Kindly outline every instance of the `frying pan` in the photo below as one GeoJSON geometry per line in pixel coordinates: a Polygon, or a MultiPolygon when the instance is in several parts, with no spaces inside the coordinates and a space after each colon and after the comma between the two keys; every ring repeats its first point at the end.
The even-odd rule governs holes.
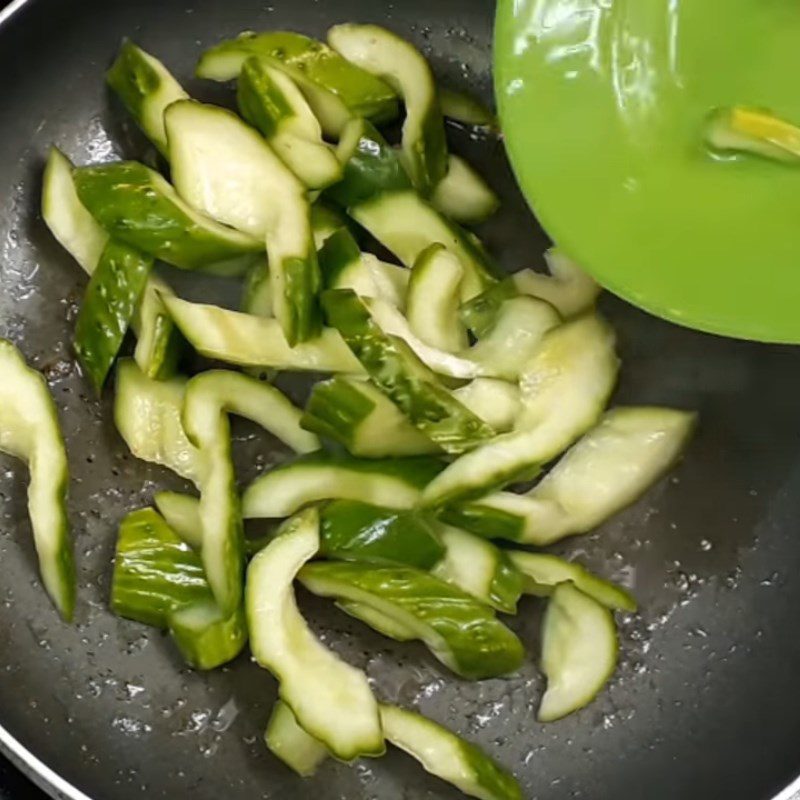
{"type": "MultiPolygon", "coordinates": [[[[182,488],[177,478],[128,456],[113,427],[109,392],[98,401],[75,368],[68,341],[85,277],[51,238],[38,213],[41,168],[48,146],[54,142],[79,164],[147,154],[147,146],[103,86],[103,72],[125,34],[164,58],[193,95],[230,104],[231,91],[190,79],[196,57],[207,45],[246,29],[289,28],[320,36],[331,23],[347,20],[380,22],[415,41],[428,55],[443,83],[491,98],[490,56],[493,4],[487,0],[325,0],[139,0],[135,2],[27,0],[0,22],[0,335],[12,338],[47,376],[64,424],[73,475],[70,508],[81,575],[77,624],[61,625],[38,584],[25,510],[25,470],[3,457],[0,465],[0,744],[52,796],[122,800],[149,797],[240,800],[314,797],[320,800],[454,800],[459,796],[398,752],[351,767],[330,763],[304,784],[267,753],[260,738],[275,694],[275,682],[246,657],[208,676],[185,669],[164,636],[110,614],[107,605],[115,529],[123,514],[148,502],[155,488],[182,488]]],[[[534,667],[541,607],[531,600],[511,622],[532,652],[524,669],[507,679],[468,683],[445,674],[421,646],[390,643],[316,599],[300,594],[301,606],[326,643],[369,674],[384,699],[413,705],[480,744],[520,777],[526,798],[609,800],[756,800],[793,795],[786,787],[800,770],[800,636],[796,635],[800,598],[800,350],[719,339],[668,325],[607,297],[601,305],[618,329],[624,370],[616,401],[671,404],[700,410],[700,430],[681,466],[640,502],[592,535],[568,542],[561,548],[606,576],[628,582],[641,601],[641,614],[621,620],[621,665],[609,688],[593,705],[561,722],[542,727],[533,716],[543,682],[534,667]]],[[[453,129],[452,147],[477,163],[506,201],[501,215],[481,233],[506,267],[540,266],[547,242],[517,192],[500,143],[453,129]]],[[[243,424],[234,430],[239,472],[244,481],[285,455],[276,443],[243,424]]],[[[198,287],[193,281],[184,290],[233,299],[236,292],[223,282],[198,287]]],[[[301,398],[304,386],[290,381],[287,388],[301,398]]]]}

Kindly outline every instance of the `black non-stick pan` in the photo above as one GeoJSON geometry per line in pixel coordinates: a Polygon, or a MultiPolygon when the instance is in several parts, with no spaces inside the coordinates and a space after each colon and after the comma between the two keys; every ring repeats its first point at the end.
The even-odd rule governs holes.
{"type": "MultiPolygon", "coordinates": [[[[304,784],[266,752],[261,736],[275,692],[274,680],[245,657],[209,676],[185,669],[163,636],[113,616],[107,609],[115,527],[126,512],[148,502],[155,488],[181,486],[166,472],[133,460],[114,431],[108,395],[98,401],[75,367],[69,343],[74,316],[86,277],[52,239],[38,214],[41,172],[46,149],[55,142],[78,164],[146,154],[147,146],[104,87],[103,74],[124,35],[159,55],[197,97],[230,104],[231,91],[192,79],[194,62],[206,46],[246,29],[289,28],[320,36],[331,23],[350,20],[379,22],[410,38],[428,54],[443,84],[491,97],[492,0],[27,0],[0,23],[0,335],[11,338],[47,376],[65,427],[72,471],[70,508],[81,574],[77,624],[60,623],[38,583],[25,506],[26,475],[18,463],[0,457],[0,742],[49,793],[96,800],[179,799],[427,800],[460,796],[397,752],[350,767],[331,762],[304,784]]],[[[531,600],[511,623],[530,647],[527,666],[511,678],[470,684],[445,674],[421,646],[390,643],[321,602],[301,594],[301,604],[326,642],[373,677],[383,698],[413,705],[485,747],[520,777],[526,798],[605,800],[764,800],[778,796],[800,769],[800,350],[711,338],[660,322],[608,297],[601,304],[619,331],[624,371],[617,399],[698,408],[702,425],[682,465],[641,502],[592,535],[565,544],[601,573],[632,584],[642,611],[621,624],[622,659],[609,689],[589,707],[559,723],[541,726],[533,716],[543,684],[535,668],[540,608],[531,600]]],[[[452,129],[452,148],[476,161],[505,200],[504,209],[483,235],[506,267],[541,266],[546,240],[518,194],[500,142],[452,129]]],[[[276,443],[243,426],[234,430],[240,475],[245,479],[283,455],[276,443]]],[[[210,287],[220,298],[232,290],[222,282],[210,287]]]]}

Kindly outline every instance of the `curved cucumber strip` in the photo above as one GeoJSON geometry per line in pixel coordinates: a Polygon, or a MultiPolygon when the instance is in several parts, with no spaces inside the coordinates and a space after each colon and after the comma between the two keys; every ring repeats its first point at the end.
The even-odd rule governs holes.
{"type": "Polygon", "coordinates": [[[164,112],[170,104],[188,97],[186,92],[160,61],[128,40],[124,40],[118,56],[106,75],[107,82],[120,98],[128,111],[145,134],[156,146],[164,156],[168,155],[167,135],[164,124],[164,112]]]}
{"type": "Polygon", "coordinates": [[[482,248],[476,245],[461,228],[447,220],[414,191],[387,191],[348,208],[348,213],[408,267],[412,267],[421,252],[434,242],[442,243],[461,263],[465,271],[461,286],[461,298],[464,302],[481,293],[498,280],[496,269],[482,248]]]}
{"type": "Polygon", "coordinates": [[[447,172],[447,147],[443,120],[433,75],[427,61],[414,46],[384,28],[374,25],[341,24],[329,29],[328,42],[332,48],[353,64],[385,81],[402,97],[406,108],[406,117],[403,125],[402,146],[404,160],[415,185],[422,194],[428,195],[447,172]]]}
{"type": "Polygon", "coordinates": [[[231,616],[226,616],[215,603],[209,599],[184,606],[173,611],[168,616],[168,626],[172,637],[187,664],[194,668],[202,670],[212,670],[236,658],[243,649],[247,640],[247,628],[245,616],[241,607],[237,608],[231,616]]]}
{"type": "Polygon", "coordinates": [[[243,117],[261,132],[284,163],[310,189],[321,189],[337,181],[342,176],[342,168],[333,149],[323,141],[320,124],[293,80],[282,71],[260,61],[256,58],[250,58],[244,64],[238,80],[237,97],[239,109],[243,117]]]}
{"type": "Polygon", "coordinates": [[[521,788],[512,775],[499,766],[479,748],[465,741],[444,727],[421,715],[392,705],[380,704],[380,716],[386,738],[390,743],[406,752],[420,762],[427,772],[451,784],[467,795],[482,800],[522,800],[521,788]]]}
{"type": "Polygon", "coordinates": [[[461,157],[450,154],[446,173],[436,186],[430,198],[433,206],[447,217],[461,224],[470,225],[481,223],[493,215],[498,210],[500,203],[499,198],[480,175],[461,157]]]}
{"type": "Polygon", "coordinates": [[[352,290],[328,290],[323,295],[323,305],[330,323],[340,331],[346,342],[377,386],[407,415],[411,422],[433,441],[449,452],[461,452],[494,435],[492,429],[458,402],[441,384],[436,377],[416,356],[403,340],[385,335],[375,322],[366,306],[352,290]]]}
{"type": "Polygon", "coordinates": [[[313,340],[290,347],[277,320],[229,310],[217,306],[192,303],[175,297],[161,296],[163,301],[176,325],[195,350],[202,355],[236,365],[299,371],[330,372],[362,372],[362,367],[336,330],[323,329],[321,335],[313,340]]]}
{"type": "Polygon", "coordinates": [[[491,329],[484,333],[480,340],[463,355],[482,367],[486,374],[517,382],[526,365],[534,355],[545,334],[560,324],[561,319],[557,311],[546,302],[529,297],[517,297],[505,301],[500,307],[491,329]]]}
{"type": "Polygon", "coordinates": [[[304,506],[328,499],[341,499],[354,500],[395,509],[408,509],[414,507],[420,497],[421,490],[442,467],[441,461],[430,458],[417,458],[374,460],[362,460],[319,453],[276,467],[253,481],[243,494],[243,509],[245,518],[275,518],[288,517],[304,506]]]}
{"type": "Polygon", "coordinates": [[[495,618],[494,611],[462,590],[425,572],[408,567],[393,567],[343,562],[316,562],[304,566],[298,577],[305,587],[316,594],[369,606],[397,623],[401,629],[411,631],[426,644],[436,658],[453,671],[465,678],[478,679],[500,676],[516,670],[522,662],[524,655],[521,643],[513,633],[495,618]]]}
{"type": "Polygon", "coordinates": [[[320,643],[310,630],[297,609],[291,584],[301,567],[316,554],[319,546],[318,515],[314,509],[308,509],[287,522],[280,535],[253,558],[248,569],[246,607],[252,652],[257,662],[275,675],[279,682],[279,696],[291,709],[302,728],[325,745],[336,757],[347,761],[362,755],[381,755],[385,749],[377,704],[364,674],[344,662],[320,643]]]}
{"type": "Polygon", "coordinates": [[[457,528],[441,524],[438,528],[439,537],[446,551],[444,557],[432,570],[432,574],[458,587],[502,612],[512,614],[516,613],[516,605],[523,591],[523,578],[503,552],[484,539],[457,528]]]}
{"type": "Polygon", "coordinates": [[[353,500],[336,500],[324,506],[320,512],[320,554],[328,558],[379,563],[398,563],[430,570],[445,554],[445,549],[438,539],[431,519],[418,511],[406,511],[384,508],[353,500]]]}
{"type": "Polygon", "coordinates": [[[525,366],[520,379],[523,409],[513,432],[500,436],[458,459],[428,485],[423,494],[423,504],[430,506],[443,505],[467,497],[486,493],[491,488],[512,480],[553,459],[596,422],[614,386],[619,364],[613,348],[615,340],[612,329],[598,316],[586,316],[553,329],[545,335],[535,353],[525,366]]]}
{"type": "Polygon", "coordinates": [[[637,608],[637,603],[631,594],[625,589],[594,575],[580,565],[549,554],[506,550],[505,553],[513,565],[524,578],[524,593],[539,596],[550,596],[559,584],[569,582],[588,596],[612,610],[635,612],[637,608]]]}
{"type": "Polygon", "coordinates": [[[521,293],[516,287],[512,278],[507,278],[494,284],[462,305],[460,309],[460,315],[464,324],[474,335],[479,340],[488,334],[495,325],[500,310],[507,300],[518,297],[521,293]]]}
{"type": "Polygon", "coordinates": [[[343,166],[342,179],[326,190],[325,196],[346,208],[356,205],[384,192],[412,189],[412,184],[398,153],[368,120],[354,117],[344,128],[336,152],[337,158],[343,166]]]}
{"type": "Polygon", "coordinates": [[[413,334],[428,346],[445,352],[456,353],[466,348],[468,343],[466,332],[459,317],[460,285],[465,272],[459,260],[441,244],[435,243],[422,251],[413,266],[409,283],[406,304],[408,323],[413,334]]]}
{"type": "Polygon", "coordinates": [[[199,511],[199,499],[192,496],[175,492],[164,491],[156,493],[153,499],[155,506],[170,528],[175,533],[186,543],[196,550],[200,550],[202,543],[202,524],[199,511]]]}
{"type": "Polygon", "coordinates": [[[352,617],[364,623],[379,633],[394,640],[402,642],[412,641],[418,638],[416,631],[408,627],[398,620],[367,604],[345,600],[339,600],[334,604],[342,611],[352,617]]]}
{"type": "Polygon", "coordinates": [[[364,458],[379,458],[422,455],[440,452],[440,448],[416,428],[389,398],[369,382],[344,376],[337,377],[314,385],[301,422],[304,428],[343,445],[351,455],[364,458]]]}
{"type": "Polygon", "coordinates": [[[42,582],[62,617],[68,621],[73,618],[76,590],[76,578],[66,510],[66,496],[69,477],[67,457],[55,406],[42,375],[28,366],[20,353],[11,342],[0,338],[0,451],[24,461],[29,468],[28,509],[42,582]]]}
{"type": "Polygon", "coordinates": [[[231,40],[226,41],[205,52],[198,63],[196,75],[218,81],[226,81],[237,77],[245,61],[253,56],[270,65],[284,70],[298,85],[328,136],[337,137],[347,121],[353,117],[367,117],[378,123],[389,121],[397,116],[398,107],[396,94],[386,83],[350,63],[323,43],[294,32],[272,31],[263,33],[246,32],[231,40]]]}
{"type": "Polygon", "coordinates": [[[483,366],[468,358],[462,357],[426,344],[414,334],[407,319],[397,308],[381,298],[365,298],[364,302],[373,320],[384,334],[402,339],[424,364],[438,374],[465,380],[471,380],[483,374],[495,374],[490,366],[483,366]]]}
{"type": "MultiPolygon", "coordinates": [[[[480,533],[536,545],[546,545],[572,534],[583,533],[593,529],[640,497],[678,458],[694,428],[696,416],[690,412],[654,407],[624,407],[610,410],[598,425],[573,446],[540,483],[525,495],[503,492],[490,495],[462,508],[462,514],[482,522],[480,533]]],[[[462,519],[461,524],[475,531],[469,519],[462,519]]]]}
{"type": "Polygon", "coordinates": [[[403,267],[383,262],[371,254],[362,252],[352,235],[345,227],[330,235],[319,252],[319,261],[325,287],[329,289],[351,289],[361,297],[380,298],[399,308],[405,304],[405,297],[409,279],[409,271],[403,267]]]}
{"type": "Polygon", "coordinates": [[[279,700],[275,703],[265,734],[265,742],[269,750],[301,777],[309,777],[315,773],[320,764],[330,756],[328,749],[318,740],[309,734],[301,727],[289,706],[279,700]]]}
{"type": "Polygon", "coordinates": [[[147,256],[128,246],[111,240],[104,249],[98,264],[91,277],[77,318],[74,341],[76,352],[95,389],[99,393],[116,358],[146,285],[153,263],[152,257],[147,256]]]}
{"type": "Polygon", "coordinates": [[[170,613],[176,609],[210,601],[212,597],[199,555],[176,535],[153,509],[145,508],[128,514],[120,525],[116,546],[111,595],[111,608],[117,615],[159,628],[168,628],[170,613]]]}
{"type": "Polygon", "coordinates": [[[246,234],[235,231],[199,213],[181,199],[170,184],[154,170],[136,162],[119,162],[105,165],[78,168],[73,173],[76,190],[80,201],[111,236],[161,260],[183,269],[204,269],[222,274],[242,274],[253,254],[264,250],[263,242],[246,234]]]}
{"type": "Polygon", "coordinates": [[[752,153],[765,158],[796,164],[800,159],[800,128],[761,109],[741,106],[716,109],[710,116],[706,128],[706,141],[713,150],[724,152],[752,153]]]}
{"type": "Polygon", "coordinates": [[[76,191],[73,179],[73,165],[57,147],[51,147],[49,152],[44,174],[41,206],[43,219],[56,239],[79,264],[85,272],[91,275],[97,265],[109,239],[109,235],[82,204],[76,191]]]}
{"type": "Polygon", "coordinates": [[[498,120],[493,112],[481,102],[467,93],[439,86],[439,96],[442,112],[445,117],[459,123],[470,126],[487,128],[499,130],[498,120]]]}
{"type": "Polygon", "coordinates": [[[186,380],[178,378],[157,382],[144,375],[135,362],[129,359],[121,359],[118,365],[115,396],[114,417],[117,429],[133,455],[145,461],[162,465],[197,485],[202,478],[203,465],[199,451],[191,444],[184,431],[181,419],[186,380]]]}
{"type": "Polygon", "coordinates": [[[541,667],[547,679],[547,689],[542,699],[538,713],[539,722],[549,722],[559,719],[589,704],[598,694],[612,674],[616,666],[618,649],[616,629],[611,611],[594,599],[586,595],[570,583],[562,583],[556,587],[548,602],[543,622],[541,667]]]}
{"type": "Polygon", "coordinates": [[[175,372],[185,344],[183,337],[175,326],[161,299],[162,296],[174,294],[168,285],[157,276],[151,274],[146,284],[136,311],[131,321],[131,326],[137,333],[137,342],[134,354],[136,362],[147,377],[162,380],[172,376],[175,372]]]}
{"type": "Polygon", "coordinates": [[[548,302],[566,319],[583,313],[592,308],[601,290],[599,285],[560,250],[555,248],[548,251],[545,256],[551,275],[546,276],[529,269],[519,271],[512,276],[511,280],[519,293],[529,295],[548,302]]]}
{"type": "Polygon", "coordinates": [[[467,384],[452,391],[453,396],[474,414],[483,420],[499,433],[506,432],[513,428],[521,411],[521,395],[517,385],[501,380],[493,378],[477,378],[467,384]]]}
{"type": "Polygon", "coordinates": [[[164,116],[169,138],[173,181],[180,195],[199,210],[258,239],[266,237],[273,310],[290,345],[313,338],[319,331],[320,321],[317,301],[320,279],[310,220],[310,209],[303,185],[256,132],[228,110],[187,100],[172,104],[164,116]]]}

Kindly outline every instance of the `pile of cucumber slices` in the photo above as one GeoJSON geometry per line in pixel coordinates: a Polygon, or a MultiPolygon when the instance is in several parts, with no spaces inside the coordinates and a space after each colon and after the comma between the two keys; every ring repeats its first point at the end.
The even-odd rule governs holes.
{"type": "MultiPolygon", "coordinates": [[[[387,741],[418,758],[425,769],[477,798],[504,800],[522,797],[516,780],[471,744],[413,712],[382,703],[364,674],[342,660],[313,635],[295,603],[294,581],[389,638],[422,641],[447,670],[471,681],[510,674],[527,658],[522,643],[498,615],[515,613],[522,594],[546,597],[540,663],[548,685],[539,705],[538,720],[553,721],[591,702],[614,670],[618,653],[613,612],[636,610],[630,593],[571,562],[533,549],[592,529],[640,496],[677,459],[694,425],[693,413],[657,407],[607,407],[618,373],[614,331],[593,308],[599,288],[557,249],[548,254],[550,276],[527,270],[503,277],[471,227],[497,210],[498,198],[469,164],[447,151],[445,115],[465,125],[494,126],[492,115],[468,97],[439,90],[426,60],[411,44],[377,26],[345,24],[330,29],[326,44],[292,32],[245,33],[202,54],[196,75],[216,81],[236,80],[236,112],[192,99],[159,60],[126,41],[106,80],[159,153],[149,164],[131,161],[75,167],[54,147],[44,178],[43,216],[54,235],[90,277],[75,329],[75,349],[86,377],[100,392],[115,371],[115,422],[133,455],[168,468],[194,486],[194,494],[157,493],[152,508],[136,509],[120,523],[110,604],[117,614],[168,631],[187,662],[198,670],[219,667],[249,647],[256,661],[276,677],[280,694],[265,733],[268,749],[303,776],[330,756],[344,761],[383,754],[387,741]],[[231,455],[230,415],[249,418],[297,453],[240,490],[231,455]],[[155,262],[241,279],[242,301],[238,310],[181,299],[154,268],[155,262]],[[271,382],[282,370],[323,374],[300,409],[271,382]],[[272,535],[257,539],[244,536],[245,519],[276,520],[272,535]],[[188,377],[178,373],[188,347],[209,367],[188,377]],[[402,129],[392,145],[377,128],[398,119],[402,107],[402,129]],[[132,357],[119,357],[128,330],[136,340],[132,357]]],[[[65,619],[74,611],[75,581],[65,513],[67,465],[56,413],[45,383],[10,343],[0,341],[0,448],[30,463],[30,513],[44,584],[65,619]]]]}

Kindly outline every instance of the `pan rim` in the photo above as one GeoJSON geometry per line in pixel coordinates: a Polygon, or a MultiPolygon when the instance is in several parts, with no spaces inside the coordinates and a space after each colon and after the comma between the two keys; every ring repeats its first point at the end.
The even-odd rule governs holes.
{"type": "MultiPolygon", "coordinates": [[[[0,755],[4,756],[19,770],[45,792],[58,800],[94,800],[90,796],[84,793],[39,758],[16,738],[0,723],[0,755]]],[[[0,10],[0,33],[1,35],[6,25],[26,7],[32,4],[34,0],[12,0],[7,6],[0,10]]],[[[772,800],[800,800],[800,774],[772,798],[772,800]]]]}

